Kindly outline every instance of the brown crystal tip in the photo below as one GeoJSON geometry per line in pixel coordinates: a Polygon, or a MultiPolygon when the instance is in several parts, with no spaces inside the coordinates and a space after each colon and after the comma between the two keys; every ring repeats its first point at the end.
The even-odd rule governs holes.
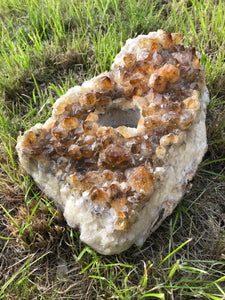
{"type": "Polygon", "coordinates": [[[33,127],[20,138],[22,153],[32,159],[38,162],[58,178],[70,186],[72,191],[80,195],[84,192],[88,192],[90,197],[92,213],[96,214],[113,209],[116,213],[116,229],[121,230],[127,230],[139,211],[152,194],[155,186],[155,171],[166,159],[169,147],[180,143],[184,137],[186,131],[192,124],[200,107],[199,92],[204,80],[200,63],[194,49],[190,49],[178,44],[182,35],[175,33],[171,34],[160,30],[152,35],[139,37],[137,45],[129,47],[129,42],[125,53],[121,52],[116,58],[111,71],[84,83],[82,87],[76,87],[56,102],[54,106],[53,117],[44,124],[33,127]]]}

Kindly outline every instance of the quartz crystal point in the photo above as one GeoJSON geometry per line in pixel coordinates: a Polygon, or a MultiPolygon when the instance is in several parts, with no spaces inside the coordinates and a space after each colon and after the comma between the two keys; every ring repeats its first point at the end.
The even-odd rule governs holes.
{"type": "Polygon", "coordinates": [[[179,44],[181,34],[159,31],[141,35],[133,39],[129,39],[116,57],[111,70],[83,83],[83,85],[72,88],[54,104],[52,116],[43,124],[37,124],[18,138],[17,149],[22,166],[33,178],[38,186],[60,207],[69,226],[80,229],[80,239],[101,254],[113,254],[122,252],[134,244],[141,246],[147,238],[173,210],[186,191],[188,182],[192,179],[207,147],[205,120],[207,106],[209,99],[204,80],[204,69],[200,64],[194,49],[187,48],[179,44]]]}

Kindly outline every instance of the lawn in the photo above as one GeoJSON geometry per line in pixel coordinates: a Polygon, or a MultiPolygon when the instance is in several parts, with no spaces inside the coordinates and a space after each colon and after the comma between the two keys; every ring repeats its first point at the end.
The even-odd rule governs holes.
{"type": "Polygon", "coordinates": [[[123,300],[136,299],[225,299],[225,2],[221,0],[148,0],[38,0],[1,0],[0,13],[0,207],[0,299],[119,299],[123,300]],[[19,163],[15,148],[17,136],[38,122],[43,122],[51,115],[53,103],[71,87],[110,69],[113,60],[127,39],[159,29],[182,33],[182,42],[187,46],[195,47],[202,63],[205,67],[206,81],[210,94],[210,102],[207,113],[208,150],[194,178],[190,192],[186,194],[171,216],[166,219],[158,230],[151,235],[141,248],[133,247],[119,255],[109,256],[101,256],[80,241],[78,232],[68,227],[61,214],[54,205],[38,188],[19,163]]]}

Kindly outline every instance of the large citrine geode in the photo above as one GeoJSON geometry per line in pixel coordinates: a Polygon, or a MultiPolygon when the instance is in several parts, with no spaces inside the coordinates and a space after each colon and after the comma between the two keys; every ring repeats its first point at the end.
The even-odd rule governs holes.
{"type": "Polygon", "coordinates": [[[100,253],[107,254],[119,253],[134,244],[141,245],[150,233],[157,228],[165,217],[171,213],[185,192],[187,183],[193,176],[207,148],[205,123],[206,107],[209,99],[204,80],[204,70],[196,55],[195,50],[179,45],[180,34],[171,34],[160,30],[128,40],[115,59],[110,72],[102,74],[71,89],[54,104],[52,115],[45,124],[37,124],[18,138],[17,148],[21,164],[34,179],[38,186],[61,208],[70,227],[78,227],[81,232],[81,239],[100,253]]]}

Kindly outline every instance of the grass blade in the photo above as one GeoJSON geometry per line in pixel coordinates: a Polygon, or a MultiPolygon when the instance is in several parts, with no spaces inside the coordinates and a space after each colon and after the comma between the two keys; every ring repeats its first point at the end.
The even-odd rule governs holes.
{"type": "Polygon", "coordinates": [[[158,265],[158,267],[162,265],[165,261],[178,251],[182,248],[192,240],[192,238],[191,238],[186,241],[181,245],[174,250],[161,261],[158,265]]]}

